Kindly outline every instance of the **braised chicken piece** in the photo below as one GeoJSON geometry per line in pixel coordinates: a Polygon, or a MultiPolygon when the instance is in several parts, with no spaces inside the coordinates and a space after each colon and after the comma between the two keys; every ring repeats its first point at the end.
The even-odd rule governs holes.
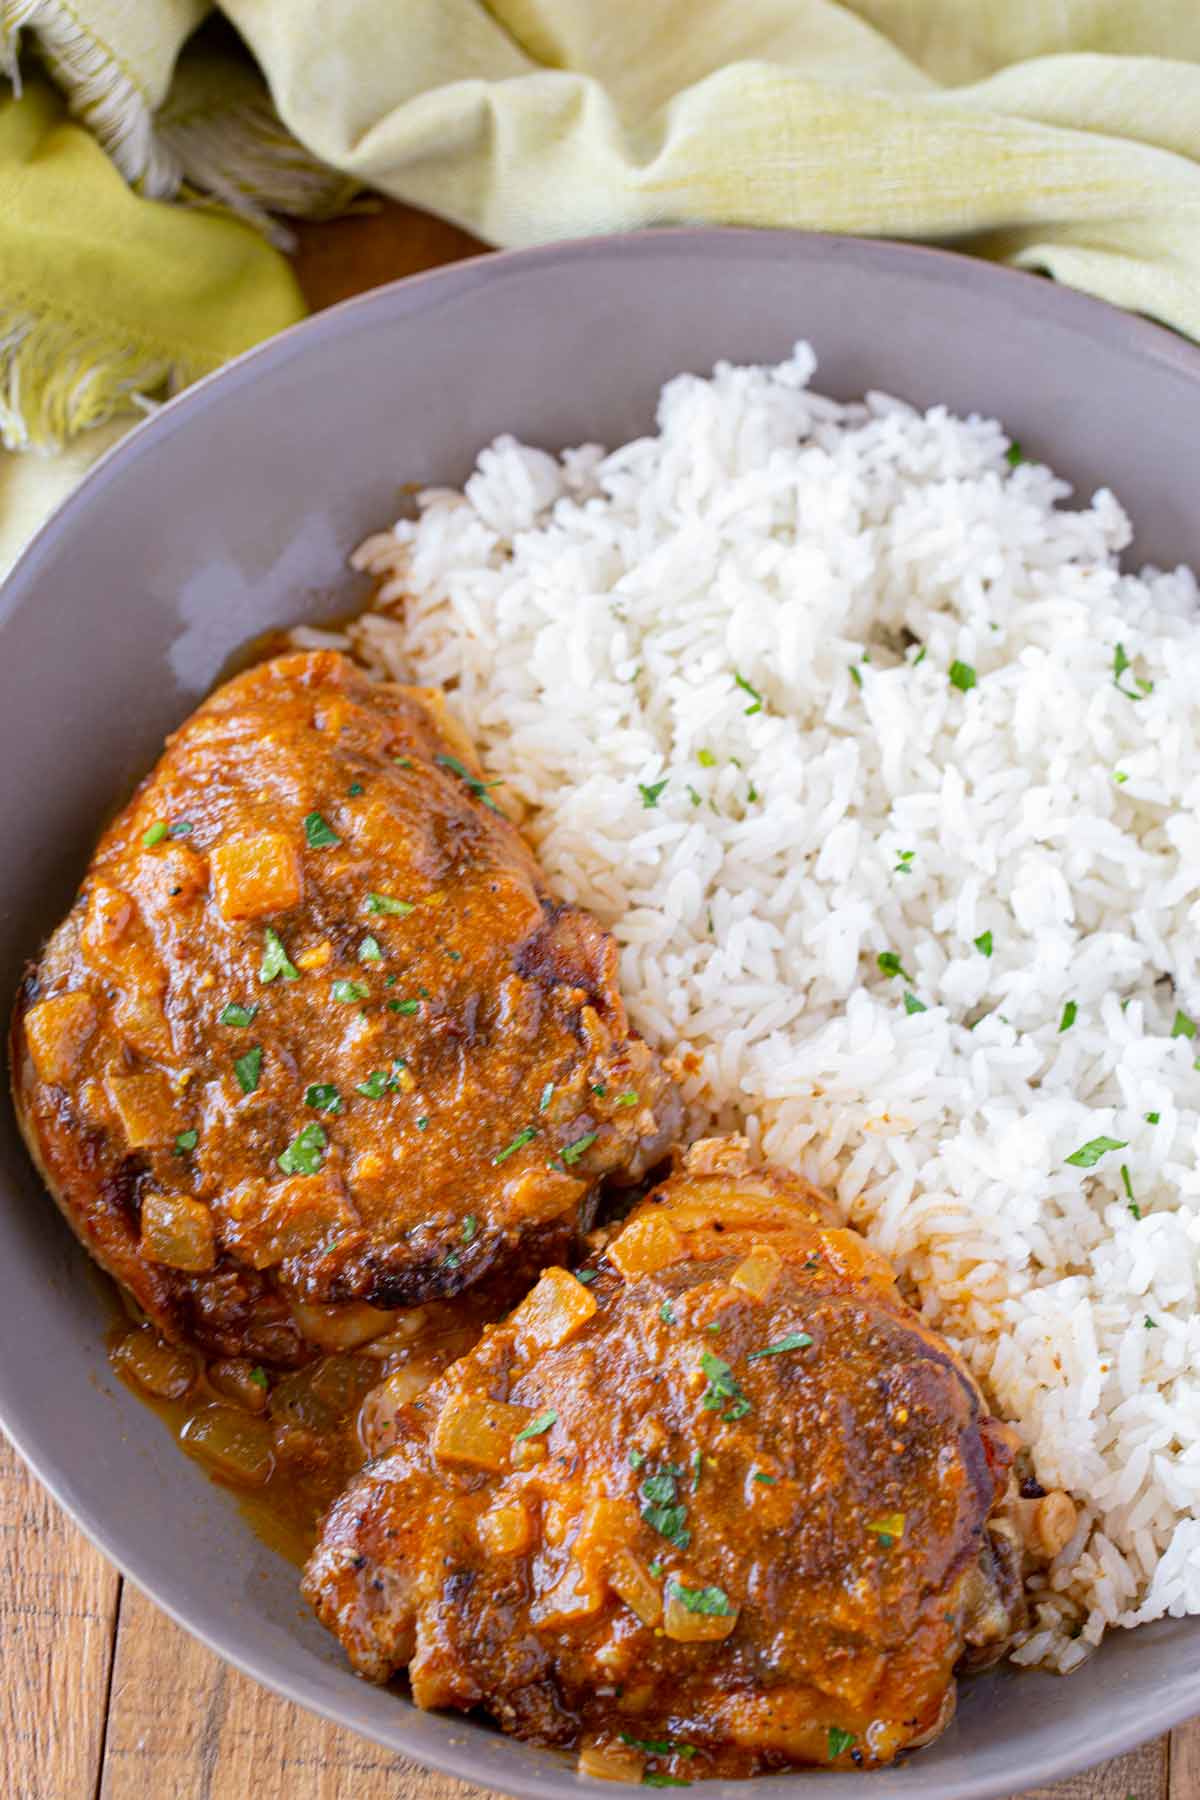
{"type": "Polygon", "coordinates": [[[955,1353],[900,1299],[890,1267],[799,1178],[754,1166],[739,1139],[695,1146],[675,1175],[640,1204],[593,1267],[547,1270],[523,1302],[421,1396],[384,1414],[371,1461],[329,1512],[303,1582],[306,1596],[364,1677],[384,1683],[405,1669],[421,1707],[487,1710],[507,1730],[536,1743],[579,1748],[584,1771],[629,1779],[747,1774],[795,1764],[880,1765],[937,1734],[953,1713],[956,1667],[1001,1653],[1022,1612],[1014,1538],[988,1525],[1008,1486],[1013,1446],[955,1353]]]}
{"type": "Polygon", "coordinates": [[[222,1356],[286,1365],[304,1361],[314,1348],[347,1349],[389,1329],[396,1310],[511,1275],[509,1302],[590,1223],[601,1177],[635,1180],[661,1157],[680,1121],[678,1094],[657,1058],[630,1030],[616,983],[616,948],[589,915],[554,900],[437,692],[373,683],[340,654],[321,652],[280,656],[225,683],[170,739],[163,758],[99,842],[78,901],[23,982],[13,1028],[14,1089],[25,1136],[51,1191],[83,1242],[168,1338],[222,1356]]]}

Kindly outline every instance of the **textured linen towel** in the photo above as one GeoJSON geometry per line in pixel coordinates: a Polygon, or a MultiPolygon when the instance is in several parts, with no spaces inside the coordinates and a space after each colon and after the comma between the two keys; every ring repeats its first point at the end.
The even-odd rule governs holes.
{"type": "Polygon", "coordinates": [[[94,426],[127,417],[301,315],[303,305],[281,250],[278,217],[336,212],[363,185],[438,212],[493,243],[512,245],[654,223],[714,222],[823,229],[941,241],[1040,271],[1200,337],[1200,3],[1188,0],[590,0],[224,0],[0,0],[0,441],[0,571],[36,521],[113,432],[94,426]],[[83,433],[68,468],[48,468],[19,452],[59,447],[83,433]]]}

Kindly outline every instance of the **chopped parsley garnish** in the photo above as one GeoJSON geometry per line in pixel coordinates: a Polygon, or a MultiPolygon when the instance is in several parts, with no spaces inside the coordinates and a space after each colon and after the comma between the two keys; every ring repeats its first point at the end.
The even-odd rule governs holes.
{"type": "Polygon", "coordinates": [[[707,1410],[720,1410],[727,1401],[731,1403],[721,1417],[726,1421],[732,1421],[745,1415],[751,1408],[751,1403],[739,1386],[728,1363],[706,1351],[701,1356],[701,1368],[708,1382],[702,1397],[702,1405],[707,1410]]]}
{"type": "Polygon", "coordinates": [[[255,1385],[266,1392],[269,1386],[269,1381],[265,1369],[257,1365],[250,1373],[248,1379],[255,1385]]]}
{"type": "Polygon", "coordinates": [[[628,1454],[628,1458],[629,1466],[635,1470],[639,1468],[644,1464],[646,1457],[644,1452],[636,1448],[631,1448],[628,1454]]]}
{"type": "Polygon", "coordinates": [[[489,789],[501,785],[501,781],[484,782],[471,774],[460,761],[449,755],[439,754],[435,759],[437,764],[448,769],[462,780],[472,794],[491,810],[499,814],[500,810],[490,796],[489,789]]]}
{"type": "Polygon", "coordinates": [[[639,1104],[639,1096],[637,1092],[633,1090],[626,1090],[616,1098],[615,1104],[619,1107],[629,1107],[639,1104]]]}
{"type": "Polygon", "coordinates": [[[382,1097],[386,1092],[394,1091],[398,1085],[395,1072],[390,1073],[380,1070],[370,1072],[366,1079],[355,1086],[355,1092],[367,1098],[376,1099],[382,1097]]]}
{"type": "Polygon", "coordinates": [[[414,904],[375,892],[369,892],[364,903],[367,913],[406,916],[415,910],[414,904]]]}
{"type": "Polygon", "coordinates": [[[880,972],[890,978],[901,977],[910,982],[914,979],[904,968],[898,954],[890,951],[886,951],[878,954],[876,961],[880,972]]]}
{"type": "Polygon", "coordinates": [[[575,1279],[581,1284],[586,1286],[596,1280],[598,1272],[597,1270],[583,1270],[575,1271],[575,1279]]]}
{"type": "Polygon", "coordinates": [[[910,991],[906,991],[904,995],[904,1005],[906,1014],[912,1015],[926,1011],[927,1007],[910,991]]]}
{"type": "Polygon", "coordinates": [[[501,1150],[491,1159],[493,1167],[503,1163],[517,1151],[533,1140],[537,1133],[535,1127],[530,1126],[523,1129],[501,1150]]]}
{"type": "Polygon", "coordinates": [[[755,1472],[753,1479],[756,1483],[767,1485],[776,1485],[777,1477],[764,1472],[755,1472]]]}
{"type": "Polygon", "coordinates": [[[735,670],[734,675],[735,685],[752,699],[752,704],[745,708],[745,716],[750,716],[762,711],[764,706],[763,697],[756,688],[739,673],[735,670]]]}
{"type": "Polygon", "coordinates": [[[691,1464],[693,1492],[698,1488],[703,1470],[703,1454],[698,1448],[693,1454],[691,1464]]]}
{"type": "Polygon", "coordinates": [[[534,1420],[515,1436],[514,1442],[521,1442],[533,1439],[547,1432],[557,1422],[558,1416],[556,1409],[550,1408],[540,1413],[534,1420]]]}
{"type": "Polygon", "coordinates": [[[677,1471],[669,1468],[663,1472],[646,1478],[640,1486],[640,1496],[646,1503],[641,1510],[642,1520],[652,1529],[679,1548],[686,1548],[690,1541],[690,1531],[686,1528],[687,1505],[677,1499],[677,1471]]]}
{"type": "Polygon", "coordinates": [[[259,1046],[254,1046],[234,1061],[234,1073],[242,1092],[247,1095],[255,1092],[259,1086],[263,1057],[263,1049],[259,1046]]]}
{"type": "Polygon", "coordinates": [[[419,1010],[420,1002],[414,998],[404,1000],[391,1000],[387,1002],[388,1010],[399,1014],[408,1015],[416,1014],[419,1010]]]}
{"type": "Polygon", "coordinates": [[[668,1584],[668,1595],[678,1601],[689,1613],[707,1616],[729,1617],[733,1615],[736,1609],[722,1588],[715,1586],[708,1586],[694,1589],[685,1587],[673,1578],[668,1584]]]}
{"type": "Polygon", "coordinates": [[[912,666],[914,668],[924,661],[927,655],[927,646],[922,644],[919,649],[918,653],[913,660],[912,666]]]}
{"type": "Polygon", "coordinates": [[[1112,777],[1115,783],[1119,785],[1125,784],[1129,778],[1127,772],[1119,770],[1115,770],[1112,777]]]}
{"type": "Polygon", "coordinates": [[[749,804],[756,804],[760,798],[758,791],[751,780],[748,785],[748,791],[747,798],[749,804]]]}
{"type": "Polygon", "coordinates": [[[709,768],[716,766],[717,757],[710,749],[702,748],[697,751],[696,755],[697,761],[702,767],[709,768]]]}
{"type": "Polygon", "coordinates": [[[1113,684],[1123,696],[1136,702],[1141,700],[1153,691],[1154,682],[1134,678],[1138,692],[1134,692],[1122,685],[1122,677],[1132,668],[1132,664],[1126,653],[1122,644],[1118,643],[1115,648],[1112,668],[1113,684]]]}
{"type": "Polygon", "coordinates": [[[561,1150],[560,1154],[562,1162],[569,1165],[575,1164],[596,1139],[599,1133],[591,1132],[575,1140],[561,1150]]]}
{"type": "Polygon", "coordinates": [[[332,998],[338,1003],[349,1004],[368,999],[370,989],[361,983],[345,978],[339,978],[333,982],[331,990],[332,998]]]}
{"type": "Polygon", "coordinates": [[[544,1112],[548,1107],[553,1096],[554,1090],[554,1083],[548,1082],[543,1089],[538,1108],[539,1112],[544,1112]]]}
{"type": "Polygon", "coordinates": [[[1078,1010],[1077,1003],[1073,1000],[1069,1000],[1065,1003],[1058,1028],[1058,1034],[1062,1034],[1070,1029],[1076,1021],[1078,1010]]]}
{"type": "Polygon", "coordinates": [[[916,852],[912,850],[897,851],[897,860],[892,873],[912,873],[912,862],[916,852]]]}
{"type": "Polygon", "coordinates": [[[1157,1328],[1157,1321],[1153,1320],[1149,1315],[1144,1315],[1143,1322],[1144,1329],[1148,1330],[1157,1328]]]}
{"type": "Polygon", "coordinates": [[[651,1756],[662,1757],[677,1755],[689,1760],[697,1754],[696,1747],[685,1742],[670,1740],[641,1740],[625,1732],[621,1732],[618,1737],[622,1743],[651,1756]]]}
{"type": "Polygon", "coordinates": [[[661,1302],[659,1313],[660,1320],[671,1326],[677,1322],[670,1299],[666,1299],[661,1302]]]}
{"type": "Polygon", "coordinates": [[[988,929],[973,940],[975,948],[986,958],[990,958],[993,953],[993,933],[988,929]]]}
{"type": "Polygon", "coordinates": [[[829,1760],[835,1759],[851,1748],[855,1741],[855,1734],[836,1727],[829,1727],[827,1734],[827,1743],[829,1760]]]}
{"type": "Polygon", "coordinates": [[[814,1339],[804,1331],[792,1331],[773,1344],[749,1354],[747,1360],[752,1361],[763,1357],[777,1355],[811,1346],[814,1339]]]}
{"type": "Polygon", "coordinates": [[[977,680],[976,670],[970,665],[957,660],[951,662],[948,672],[949,679],[952,685],[964,694],[976,686],[977,680]]]}
{"type": "Polygon", "coordinates": [[[857,664],[851,664],[849,667],[849,673],[852,680],[858,688],[862,689],[863,683],[861,672],[857,664]]]}
{"type": "Polygon", "coordinates": [[[1197,1029],[1195,1022],[1181,1010],[1177,1010],[1175,1016],[1171,1033],[1171,1038],[1184,1037],[1190,1039],[1195,1038],[1197,1029]]]}
{"type": "Polygon", "coordinates": [[[373,935],[367,935],[361,942],[358,952],[358,960],[365,964],[383,961],[383,953],[378,941],[373,935]]]}
{"type": "Polygon", "coordinates": [[[152,848],[166,838],[168,829],[166,823],[162,821],[156,821],[142,835],[142,843],[145,848],[152,848]]]}
{"type": "Polygon", "coordinates": [[[328,1141],[326,1134],[319,1124],[311,1123],[303,1127],[277,1159],[279,1168],[287,1175],[313,1175],[319,1172],[328,1141]]]}
{"type": "Polygon", "coordinates": [[[398,756],[391,759],[398,767],[405,769],[410,769],[415,766],[409,757],[398,756]]]}
{"type": "Polygon", "coordinates": [[[1161,1115],[1158,1111],[1149,1112],[1144,1115],[1146,1122],[1153,1124],[1159,1124],[1161,1115]]]}
{"type": "Polygon", "coordinates": [[[1134,1194],[1132,1189],[1131,1180],[1129,1169],[1127,1164],[1120,1165],[1120,1173],[1123,1185],[1127,1198],[1130,1203],[1134,1202],[1134,1194]]]}
{"type": "Polygon", "coordinates": [[[176,1154],[183,1155],[195,1149],[198,1142],[198,1130],[190,1129],[179,1133],[175,1139],[174,1150],[176,1154]]]}
{"type": "Polygon", "coordinates": [[[364,792],[363,785],[356,781],[351,783],[347,791],[349,796],[354,797],[360,796],[364,792]]]}
{"type": "Polygon", "coordinates": [[[470,1244],[478,1234],[478,1222],[474,1214],[468,1214],[463,1221],[460,1234],[463,1244],[470,1244]]]}
{"type": "Polygon", "coordinates": [[[299,971],[289,959],[283,944],[277,933],[268,926],[264,932],[264,947],[259,972],[260,981],[267,985],[280,976],[287,980],[299,980],[299,971]]]}
{"type": "Polygon", "coordinates": [[[1086,1143],[1065,1159],[1067,1164],[1083,1168],[1093,1168],[1105,1154],[1128,1146],[1126,1140],[1115,1140],[1106,1136],[1100,1136],[1086,1143]]]}
{"type": "Polygon", "coordinates": [[[338,1114],[342,1109],[342,1101],[338,1090],[333,1084],[323,1083],[308,1086],[304,1098],[306,1106],[331,1114],[338,1114]]]}
{"type": "Polygon", "coordinates": [[[637,783],[644,810],[657,808],[659,798],[669,783],[669,777],[651,785],[637,783]]]}
{"type": "Polygon", "coordinates": [[[702,803],[702,797],[694,787],[690,784],[686,784],[686,790],[693,805],[699,807],[702,803]]]}
{"type": "Polygon", "coordinates": [[[457,1251],[452,1250],[443,1258],[443,1266],[451,1268],[457,1268],[461,1260],[457,1251]]]}
{"type": "Polygon", "coordinates": [[[168,830],[169,837],[177,839],[186,837],[192,834],[194,827],[191,821],[184,820],[173,823],[168,830]]]}
{"type": "Polygon", "coordinates": [[[655,1788],[682,1787],[693,1785],[688,1781],[668,1774],[655,1771],[644,1771],[641,1777],[641,1784],[655,1788]]]}
{"type": "Polygon", "coordinates": [[[250,1026],[259,1011],[257,1003],[248,1007],[239,1003],[231,1002],[224,1007],[218,1016],[218,1022],[224,1025],[240,1028],[250,1026]]]}
{"type": "Polygon", "coordinates": [[[880,1517],[866,1523],[865,1529],[874,1535],[882,1548],[889,1549],[903,1536],[906,1522],[906,1515],[902,1513],[891,1513],[880,1517]]]}
{"type": "Polygon", "coordinates": [[[607,1093],[607,1087],[605,1083],[600,1083],[592,1084],[591,1092],[598,1097],[604,1097],[607,1093]]]}
{"type": "Polygon", "coordinates": [[[1015,468],[1025,460],[1025,454],[1019,441],[1013,440],[1010,444],[1005,454],[1006,461],[1010,467],[1015,468]]]}
{"type": "Polygon", "coordinates": [[[339,843],[339,838],[320,813],[313,811],[304,818],[304,829],[308,846],[312,848],[322,848],[333,847],[339,843]]]}
{"type": "Polygon", "coordinates": [[[430,1119],[426,1116],[420,1116],[415,1122],[416,1128],[420,1131],[425,1131],[428,1127],[430,1119]]]}

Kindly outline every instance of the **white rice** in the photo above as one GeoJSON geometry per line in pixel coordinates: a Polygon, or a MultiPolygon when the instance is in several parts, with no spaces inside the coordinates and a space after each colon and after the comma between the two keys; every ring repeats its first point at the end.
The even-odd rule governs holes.
{"type": "Polygon", "coordinates": [[[382,579],[377,607],[349,635],[372,667],[447,688],[492,777],[502,777],[555,890],[593,909],[621,943],[624,988],[635,1024],[657,1046],[695,1055],[688,1096],[716,1125],[743,1127],[769,1156],[824,1185],[918,1291],[927,1317],[961,1346],[1001,1412],[1018,1426],[1045,1487],[1066,1486],[1087,1508],[1079,1533],[1045,1578],[1021,1659],[1071,1668],[1107,1627],[1200,1610],[1200,1071],[1189,1019],[1200,1019],[1200,641],[1194,575],[1117,569],[1131,527],[1110,491],[1065,511],[1068,487],[1043,465],[1009,465],[1002,426],[876,395],[844,407],[807,390],[815,359],[806,345],[778,369],[718,367],[710,380],[679,376],[662,393],[658,434],[610,453],[588,446],[556,458],[505,438],[483,451],[464,493],[427,492],[418,515],[367,542],[355,561],[382,579]],[[1099,1137],[1120,1143],[1087,1169],[1067,1158],[1099,1137]],[[880,971],[880,952],[897,957],[904,975],[880,971]]]}

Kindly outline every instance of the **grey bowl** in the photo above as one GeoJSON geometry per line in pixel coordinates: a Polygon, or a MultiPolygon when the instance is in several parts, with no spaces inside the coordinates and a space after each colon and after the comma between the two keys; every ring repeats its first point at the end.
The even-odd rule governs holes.
{"type": "MultiPolygon", "coordinates": [[[[1039,280],[936,251],[831,237],[683,230],[593,241],[483,259],[384,288],[298,327],[179,398],[110,453],[36,539],[0,593],[0,740],[6,773],[0,798],[0,969],[4,993],[69,901],[99,825],[240,645],[264,628],[347,610],[365,591],[345,570],[348,550],[397,511],[399,483],[462,479],[478,446],[505,429],[552,448],[586,439],[617,443],[648,427],[661,380],[722,358],[777,360],[801,334],[817,345],[820,387],[846,397],[880,385],[917,401],[999,414],[1032,452],[1049,459],[1086,493],[1111,483],[1133,513],[1139,558],[1200,563],[1194,463],[1200,428],[1200,353],[1161,330],[1039,280]]],[[[106,1374],[102,1338],[108,1316],[84,1260],[43,1192],[7,1113],[0,1123],[0,1421],[43,1481],[103,1551],[180,1622],[244,1670],[292,1699],[430,1765],[513,1794],[550,1798],[587,1790],[563,1759],[517,1745],[476,1722],[426,1714],[357,1680],[298,1600],[295,1572],[253,1538],[230,1499],[181,1455],[158,1420],[106,1374]]],[[[887,1774],[776,1776],[771,1787],[806,1800],[876,1794],[959,1800],[1011,1795],[1114,1754],[1200,1710],[1200,1618],[1112,1636],[1093,1660],[1068,1679],[1004,1670],[964,1684],[957,1722],[938,1744],[887,1774]]]]}

